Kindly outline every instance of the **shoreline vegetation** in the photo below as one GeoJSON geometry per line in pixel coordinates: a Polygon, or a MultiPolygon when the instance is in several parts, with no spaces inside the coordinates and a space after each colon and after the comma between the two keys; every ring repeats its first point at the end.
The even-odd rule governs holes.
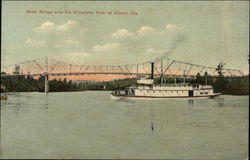
{"type": "MultiPolygon", "coordinates": [[[[115,90],[124,89],[130,86],[136,86],[136,78],[130,78],[110,81],[106,82],[86,81],[76,81],[74,82],[70,80],[69,81],[65,78],[64,80],[60,79],[58,80],[54,79],[49,81],[49,92],[63,92],[84,91],[88,90],[99,91],[110,91],[115,90]]],[[[195,79],[190,79],[186,78],[185,81],[186,83],[195,84],[205,84],[206,78],[208,85],[212,85],[215,91],[223,94],[232,95],[249,95],[249,75],[240,77],[223,77],[225,76],[217,77],[203,76],[197,75],[195,79]]],[[[26,76],[13,76],[11,77],[1,77],[1,85],[5,85],[8,92],[44,92],[44,77],[39,77],[41,78],[35,79],[30,76],[24,77],[26,76]]],[[[174,83],[174,78],[169,77],[165,78],[164,82],[169,83],[174,83]]],[[[160,84],[161,82],[160,78],[155,78],[154,80],[156,84],[160,84]]],[[[183,82],[183,78],[177,78],[176,81],[178,83],[183,82]]]]}

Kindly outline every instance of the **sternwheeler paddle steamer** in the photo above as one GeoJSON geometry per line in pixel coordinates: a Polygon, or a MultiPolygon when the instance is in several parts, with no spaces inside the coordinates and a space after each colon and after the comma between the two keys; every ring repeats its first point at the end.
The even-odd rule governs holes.
{"type": "Polygon", "coordinates": [[[191,99],[198,98],[212,98],[221,94],[222,93],[215,93],[212,86],[210,85],[193,84],[185,83],[170,83],[158,84],[154,84],[154,63],[151,63],[151,75],[150,79],[145,78],[147,77],[142,77],[138,79],[137,80],[137,86],[135,87],[130,87],[124,90],[116,90],[111,93],[111,98],[114,99],[127,98],[131,98],[136,99],[134,98],[152,99],[183,98],[187,98],[191,99]]]}

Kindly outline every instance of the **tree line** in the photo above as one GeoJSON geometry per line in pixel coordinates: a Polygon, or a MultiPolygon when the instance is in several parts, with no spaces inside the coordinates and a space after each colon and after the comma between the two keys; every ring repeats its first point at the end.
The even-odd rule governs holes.
{"type": "MultiPolygon", "coordinates": [[[[49,91],[52,92],[78,91],[93,90],[115,90],[124,89],[130,86],[136,86],[136,78],[130,78],[105,82],[94,82],[84,81],[77,83],[75,83],[70,80],[69,81],[65,78],[63,79],[54,79],[49,81],[49,91]]],[[[198,74],[195,78],[185,78],[185,83],[196,84],[205,84],[212,85],[215,91],[225,94],[244,95],[249,94],[249,76],[235,77],[223,77],[225,76],[214,77],[206,75],[202,76],[198,74]]],[[[1,77],[1,85],[5,85],[8,92],[30,92],[37,91],[44,92],[44,77],[36,78],[36,79],[30,76],[24,77],[26,76],[13,76],[9,77],[1,77]]],[[[164,80],[165,83],[175,83],[173,82],[179,83],[183,82],[183,78],[178,78],[174,79],[173,77],[166,77],[164,80]]],[[[155,83],[160,84],[162,79],[159,78],[155,78],[155,83]]]]}

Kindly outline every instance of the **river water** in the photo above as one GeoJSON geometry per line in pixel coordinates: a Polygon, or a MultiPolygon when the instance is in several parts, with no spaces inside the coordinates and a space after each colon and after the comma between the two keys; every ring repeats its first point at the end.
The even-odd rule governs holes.
{"type": "Polygon", "coordinates": [[[160,100],[111,100],[109,92],[103,91],[86,91],[82,92],[71,92],[51,93],[47,94],[41,93],[9,93],[8,101],[1,101],[1,158],[71,158],[105,158],[164,159],[215,159],[222,160],[224,159],[243,160],[248,157],[248,114],[249,113],[248,96],[237,96],[223,95],[213,99],[198,99],[190,100],[186,99],[160,100]]]}

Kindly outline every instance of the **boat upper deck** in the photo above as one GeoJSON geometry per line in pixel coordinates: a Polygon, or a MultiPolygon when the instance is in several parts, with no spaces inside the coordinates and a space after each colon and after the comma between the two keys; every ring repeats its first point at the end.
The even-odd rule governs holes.
{"type": "Polygon", "coordinates": [[[213,89],[211,85],[204,85],[196,84],[180,83],[168,83],[164,84],[152,84],[148,85],[144,84],[139,84],[137,85],[137,89],[144,89],[161,90],[191,90],[208,89],[213,89]]]}
{"type": "MultiPolygon", "coordinates": [[[[152,79],[146,79],[145,77],[137,80],[137,89],[142,89],[159,90],[200,90],[204,89],[209,90],[213,89],[211,85],[192,84],[186,83],[170,83],[154,84],[154,80],[152,79]]],[[[135,87],[130,87],[131,89],[135,87]]]]}

